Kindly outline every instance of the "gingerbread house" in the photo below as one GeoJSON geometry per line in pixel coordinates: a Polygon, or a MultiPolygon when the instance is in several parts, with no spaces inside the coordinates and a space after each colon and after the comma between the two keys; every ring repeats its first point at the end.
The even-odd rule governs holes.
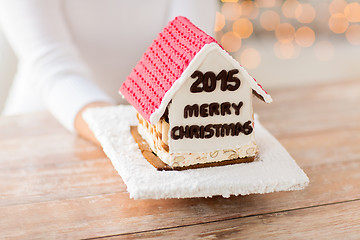
{"type": "Polygon", "coordinates": [[[167,25],[150,46],[120,88],[120,92],[137,111],[139,123],[137,130],[139,134],[149,146],[154,154],[170,169],[181,169],[239,162],[248,162],[253,160],[258,151],[254,138],[253,95],[270,104],[272,100],[269,94],[249,75],[247,71],[220,46],[215,39],[208,35],[193,24],[186,17],[177,17],[167,25]]]}

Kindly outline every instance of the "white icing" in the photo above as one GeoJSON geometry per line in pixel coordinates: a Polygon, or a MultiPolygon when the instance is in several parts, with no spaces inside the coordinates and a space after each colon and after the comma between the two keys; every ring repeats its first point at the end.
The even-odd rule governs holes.
{"type": "Polygon", "coordinates": [[[239,66],[241,65],[216,43],[211,43],[205,45],[195,56],[193,60],[191,61],[189,65],[182,74],[180,78],[174,83],[170,89],[166,92],[158,109],[155,110],[150,117],[150,124],[156,124],[163,115],[169,103],[172,99],[175,93],[180,89],[183,84],[189,77],[199,66],[206,57],[209,52],[216,50],[225,58],[232,64],[233,68],[239,69],[240,73],[243,77],[242,79],[248,82],[251,88],[264,98],[265,103],[269,103],[272,101],[271,96],[266,93],[254,80],[243,67],[239,66]]]}
{"type": "MultiPolygon", "coordinates": [[[[195,79],[189,76],[172,98],[172,103],[169,107],[169,117],[170,129],[169,134],[171,134],[171,130],[174,126],[199,125],[233,123],[239,122],[243,124],[249,120],[253,122],[252,91],[248,81],[244,81],[245,76],[242,75],[242,71],[235,75],[241,82],[240,88],[235,91],[220,91],[220,81],[217,81],[216,89],[212,92],[208,92],[194,93],[190,92],[190,86],[194,83],[195,79]],[[217,115],[205,117],[192,117],[184,118],[184,107],[188,105],[210,103],[217,102],[217,103],[228,102],[238,104],[241,100],[244,103],[240,110],[240,115],[236,115],[233,111],[231,115],[217,115]]],[[[237,136],[214,137],[207,139],[186,138],[175,140],[169,137],[169,148],[171,153],[184,153],[211,152],[216,150],[231,149],[236,149],[253,141],[253,134],[246,135],[241,133],[237,136]]],[[[211,52],[207,52],[206,57],[200,63],[197,69],[202,72],[212,71],[217,74],[224,69],[228,71],[236,67],[229,61],[227,57],[221,54],[217,48],[212,48],[211,52]]]]}

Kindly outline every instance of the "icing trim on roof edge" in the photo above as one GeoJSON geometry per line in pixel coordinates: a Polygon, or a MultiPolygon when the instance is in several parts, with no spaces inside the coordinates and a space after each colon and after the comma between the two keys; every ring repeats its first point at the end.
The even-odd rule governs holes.
{"type": "Polygon", "coordinates": [[[267,103],[271,103],[272,99],[270,95],[266,93],[266,91],[262,88],[260,84],[257,83],[255,79],[251,77],[248,73],[232,56],[219,46],[219,44],[213,42],[209,44],[205,44],[202,49],[198,52],[184,71],[181,75],[179,79],[175,81],[169,90],[165,94],[163,98],[159,107],[151,114],[150,119],[150,124],[156,124],[160,119],[163,115],[167,107],[174,95],[183,84],[193,72],[193,71],[197,69],[206,57],[209,52],[216,50],[231,62],[235,66],[239,69],[239,73],[243,76],[243,79],[247,80],[251,88],[261,97],[263,101],[267,103]]]}

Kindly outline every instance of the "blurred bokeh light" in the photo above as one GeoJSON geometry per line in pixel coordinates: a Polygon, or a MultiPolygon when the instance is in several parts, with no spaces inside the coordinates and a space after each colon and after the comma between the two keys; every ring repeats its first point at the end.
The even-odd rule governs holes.
{"type": "Polygon", "coordinates": [[[249,19],[245,18],[241,18],[237,20],[236,20],[233,25],[233,31],[238,34],[241,38],[246,38],[250,37],[250,36],[253,32],[253,25],[251,21],[249,19]]]}
{"type": "Polygon", "coordinates": [[[229,52],[235,52],[239,50],[241,46],[241,39],[239,35],[233,32],[227,32],[222,36],[221,41],[221,43],[224,48],[229,52]]]}
{"type": "Polygon", "coordinates": [[[336,13],[332,15],[331,16],[329,20],[329,28],[335,33],[339,34],[344,33],[347,29],[349,25],[349,23],[346,18],[344,14],[342,13],[336,13]]]}
{"type": "Polygon", "coordinates": [[[256,49],[252,48],[245,48],[241,53],[239,59],[238,59],[241,65],[248,69],[252,69],[257,68],[261,61],[261,56],[259,52],[256,49]]]}
{"type": "Polygon", "coordinates": [[[268,31],[273,31],[279,26],[280,22],[280,18],[279,14],[272,10],[265,10],[261,15],[260,19],[260,23],[263,28],[268,31]]]}
{"type": "Polygon", "coordinates": [[[276,37],[279,42],[284,43],[290,43],[293,41],[295,34],[295,29],[291,24],[287,23],[282,23],[276,28],[275,33],[276,37]]]}
{"type": "Polygon", "coordinates": [[[357,2],[354,2],[347,4],[345,8],[344,9],[344,13],[346,17],[349,22],[360,22],[360,4],[357,2]]]}
{"type": "Polygon", "coordinates": [[[314,8],[311,4],[305,3],[307,4],[302,4],[298,5],[295,11],[295,16],[297,20],[301,23],[310,23],[314,20],[316,16],[316,12],[314,8]]]}
{"type": "Polygon", "coordinates": [[[297,29],[295,35],[295,40],[298,45],[302,47],[308,47],[312,46],[315,40],[315,34],[313,30],[310,28],[305,26],[297,29]]]}
{"type": "Polygon", "coordinates": [[[295,18],[296,16],[296,10],[300,5],[300,3],[296,0],[286,0],[282,5],[281,9],[284,16],[288,18],[295,18]]]}
{"type": "Polygon", "coordinates": [[[330,79],[335,77],[360,75],[360,70],[353,70],[354,74],[349,71],[339,72],[343,69],[350,69],[359,60],[360,30],[360,2],[352,0],[326,0],[318,1],[296,0],[220,0],[221,7],[216,16],[215,34],[218,41],[228,51],[245,67],[250,69],[257,74],[273,79],[290,78],[299,82],[311,81],[316,78],[330,79]],[[294,71],[301,65],[309,67],[308,74],[302,70],[301,74],[294,75],[294,71]],[[275,78],[271,76],[274,71],[278,71],[275,78]],[[348,62],[343,61],[344,58],[349,59],[348,62]],[[334,74],[335,68],[339,71],[334,74]]]}
{"type": "Polygon", "coordinates": [[[347,29],[346,33],[346,37],[349,42],[354,45],[360,45],[360,25],[352,25],[347,29]]]}

